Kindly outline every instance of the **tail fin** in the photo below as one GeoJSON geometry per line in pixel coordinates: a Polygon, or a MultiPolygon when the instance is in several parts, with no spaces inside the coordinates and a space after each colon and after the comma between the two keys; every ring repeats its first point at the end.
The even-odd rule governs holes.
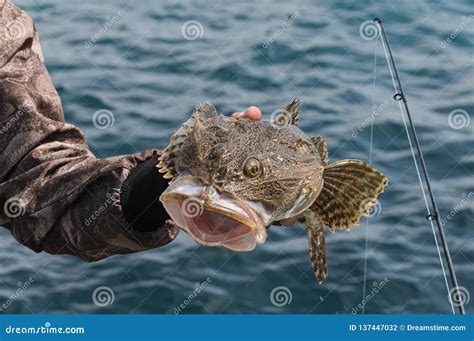
{"type": "Polygon", "coordinates": [[[325,169],[323,175],[324,184],[321,192],[318,198],[311,208],[316,211],[324,224],[332,231],[336,228],[347,230],[353,225],[358,225],[362,215],[368,215],[370,209],[376,202],[378,195],[383,192],[388,182],[388,180],[385,175],[360,160],[341,160],[328,165],[325,169]]]}

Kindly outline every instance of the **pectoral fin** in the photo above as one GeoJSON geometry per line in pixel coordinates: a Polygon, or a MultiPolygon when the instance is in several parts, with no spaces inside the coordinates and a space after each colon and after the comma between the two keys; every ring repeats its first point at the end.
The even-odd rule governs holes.
{"type": "Polygon", "coordinates": [[[342,160],[331,164],[326,167],[323,174],[323,178],[324,184],[320,194],[310,209],[316,211],[322,222],[332,230],[339,228],[343,230],[348,230],[351,225],[357,225],[362,215],[368,215],[371,207],[375,204],[378,196],[384,189],[389,182],[385,175],[360,160],[342,160]]]}

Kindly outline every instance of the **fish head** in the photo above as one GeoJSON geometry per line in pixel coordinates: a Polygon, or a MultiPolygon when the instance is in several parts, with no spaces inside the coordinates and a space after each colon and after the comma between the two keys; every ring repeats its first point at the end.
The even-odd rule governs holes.
{"type": "Polygon", "coordinates": [[[254,249],[256,245],[265,241],[267,234],[266,229],[272,222],[292,217],[304,211],[314,202],[322,187],[322,179],[323,167],[318,153],[312,141],[299,129],[292,125],[280,126],[267,121],[253,121],[245,119],[235,119],[216,114],[202,117],[195,114],[172,138],[172,141],[160,158],[160,171],[173,180],[160,198],[165,208],[173,220],[199,243],[208,246],[222,246],[235,251],[248,251],[254,249]]]}

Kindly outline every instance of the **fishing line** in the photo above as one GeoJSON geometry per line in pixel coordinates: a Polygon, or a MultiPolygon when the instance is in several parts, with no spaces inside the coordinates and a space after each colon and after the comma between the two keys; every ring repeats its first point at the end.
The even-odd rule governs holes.
{"type": "MultiPolygon", "coordinates": [[[[373,119],[375,115],[375,90],[376,86],[377,64],[377,60],[378,40],[375,41],[374,54],[373,81],[372,88],[372,118],[370,128],[370,137],[369,160],[369,165],[372,164],[373,144],[374,127],[373,123],[373,119]]],[[[362,299],[365,300],[366,296],[367,269],[368,255],[368,236],[369,224],[370,218],[368,218],[366,224],[365,247],[364,273],[363,290],[363,294],[362,299]]],[[[365,304],[362,307],[362,314],[365,314],[365,304]]]]}
{"type": "Polygon", "coordinates": [[[459,297],[456,303],[460,314],[465,314],[464,304],[460,290],[449,250],[440,216],[432,189],[426,166],[417,135],[416,131],[407,103],[406,99],[388,40],[381,18],[375,18],[374,20],[381,38],[395,92],[394,100],[398,101],[415,166],[418,176],[428,214],[425,218],[430,221],[440,262],[449,296],[453,314],[455,314],[455,310],[453,301],[453,297],[459,297]],[[433,221],[436,223],[439,235],[452,285],[452,289],[450,290],[442,257],[433,221]],[[431,210],[425,191],[425,185],[431,204],[431,210]],[[416,155],[413,146],[412,137],[416,148],[416,155]],[[410,129],[409,131],[405,115],[408,120],[410,129]],[[421,166],[421,173],[418,165],[418,161],[421,166]],[[423,180],[420,174],[423,173],[423,180]]]}

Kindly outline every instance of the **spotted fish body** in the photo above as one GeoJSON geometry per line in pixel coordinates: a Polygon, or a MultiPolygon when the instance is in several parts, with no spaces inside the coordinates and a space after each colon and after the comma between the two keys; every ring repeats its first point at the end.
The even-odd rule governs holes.
{"type": "Polygon", "coordinates": [[[171,137],[171,142],[160,157],[159,170],[166,178],[171,180],[169,188],[160,198],[172,219],[194,238],[200,244],[208,246],[221,246],[237,251],[248,251],[266,240],[266,227],[274,222],[295,216],[306,226],[308,232],[309,252],[316,277],[322,282],[327,276],[328,272],[324,226],[333,232],[337,229],[346,230],[359,223],[360,217],[367,214],[388,181],[384,175],[361,160],[345,160],[329,163],[326,141],[320,136],[309,138],[297,127],[300,119],[298,100],[294,100],[270,122],[230,118],[220,115],[212,104],[206,102],[196,107],[192,117],[171,137]],[[198,217],[186,214],[185,205],[191,201],[200,207],[198,217]]]}

